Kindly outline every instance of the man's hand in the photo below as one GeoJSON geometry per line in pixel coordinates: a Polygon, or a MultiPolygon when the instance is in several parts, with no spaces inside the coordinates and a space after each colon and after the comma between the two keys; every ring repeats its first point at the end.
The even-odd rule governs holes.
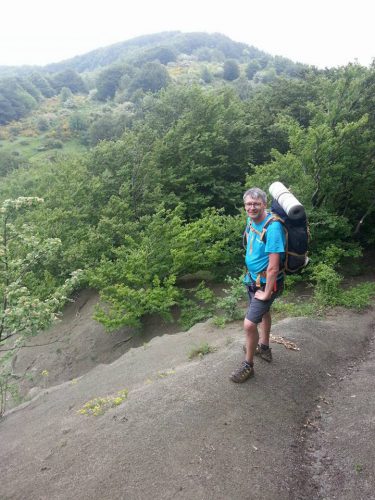
{"type": "Polygon", "coordinates": [[[261,290],[257,290],[254,296],[254,298],[255,298],[262,301],[266,301],[270,299],[272,297],[266,292],[261,290]]]}

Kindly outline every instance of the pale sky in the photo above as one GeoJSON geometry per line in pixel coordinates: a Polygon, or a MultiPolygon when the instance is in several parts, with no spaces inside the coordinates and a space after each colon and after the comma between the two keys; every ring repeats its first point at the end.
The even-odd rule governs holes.
{"type": "Polygon", "coordinates": [[[281,55],[294,61],[314,65],[320,68],[345,65],[356,60],[367,67],[375,56],[375,2],[371,0],[149,0],[85,0],[67,0],[58,2],[53,0],[5,0],[1,7],[0,52],[0,65],[45,64],[61,61],[89,51],[138,36],[167,31],[222,33],[235,41],[247,43],[273,55],[281,55]]]}

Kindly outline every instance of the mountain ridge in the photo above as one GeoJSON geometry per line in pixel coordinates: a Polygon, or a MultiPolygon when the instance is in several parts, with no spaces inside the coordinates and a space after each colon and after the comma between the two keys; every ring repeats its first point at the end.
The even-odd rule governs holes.
{"type": "MultiPolygon", "coordinates": [[[[280,56],[273,56],[251,45],[235,41],[227,36],[220,33],[167,31],[147,35],[143,35],[102,47],[97,48],[83,54],[77,55],[67,59],[45,65],[0,66],[0,77],[9,76],[24,76],[34,71],[40,71],[44,73],[54,73],[68,68],[73,69],[80,73],[105,67],[116,62],[120,62],[122,58],[130,56],[133,49],[142,50],[171,45],[181,49],[181,51],[190,54],[195,50],[202,47],[217,48],[223,51],[225,57],[238,59],[243,51],[249,51],[250,60],[265,57],[268,61],[280,56]]],[[[302,64],[283,57],[288,62],[298,65],[302,64]]]]}

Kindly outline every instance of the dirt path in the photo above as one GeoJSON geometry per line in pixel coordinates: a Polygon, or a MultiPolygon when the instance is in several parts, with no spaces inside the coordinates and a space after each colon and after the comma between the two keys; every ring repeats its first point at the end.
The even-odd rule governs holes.
{"type": "MultiPolygon", "coordinates": [[[[371,444],[374,427],[373,377],[375,362],[371,341],[374,337],[375,310],[371,309],[362,314],[343,312],[324,321],[308,318],[286,319],[274,325],[273,333],[295,342],[301,350],[292,351],[279,344],[273,344],[274,363],[257,362],[255,378],[242,385],[232,384],[227,376],[241,362],[243,335],[240,321],[220,330],[209,322],[197,325],[188,332],[161,336],[119,355],[110,363],[90,367],[79,376],[36,391],[33,399],[9,412],[0,424],[1,500],[118,499],[191,499],[218,500],[342,498],[371,499],[375,486],[372,467],[375,457],[371,444]],[[114,397],[123,389],[128,389],[128,398],[96,417],[77,413],[88,401],[98,397],[114,397]],[[192,348],[205,341],[216,350],[202,359],[188,360],[192,348]]],[[[79,319],[72,313],[71,343],[77,324],[82,336],[90,338],[90,323],[83,322],[84,308],[79,319]]],[[[36,360],[34,366],[39,370],[49,357],[44,355],[41,364],[36,360]]]]}
{"type": "MultiPolygon", "coordinates": [[[[375,370],[375,322],[371,321],[368,326],[372,332],[368,341],[362,344],[358,357],[349,360],[342,367],[337,367],[336,374],[332,375],[325,391],[317,399],[315,408],[306,418],[307,425],[303,429],[299,442],[300,454],[300,462],[303,466],[299,476],[294,478],[298,486],[298,499],[311,499],[368,500],[375,499],[375,450],[374,446],[375,426],[375,399],[373,390],[375,370]]],[[[351,320],[354,338],[359,333],[355,315],[351,320]]]]}

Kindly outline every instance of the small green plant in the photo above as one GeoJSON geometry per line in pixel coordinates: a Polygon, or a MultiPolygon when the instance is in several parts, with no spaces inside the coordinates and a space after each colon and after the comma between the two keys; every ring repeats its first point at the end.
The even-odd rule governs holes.
{"type": "Polygon", "coordinates": [[[103,397],[98,397],[91,400],[84,404],[84,406],[77,412],[82,415],[93,416],[99,416],[104,414],[108,409],[113,408],[120,405],[123,401],[127,399],[129,390],[125,389],[120,391],[114,396],[103,397]]]}
{"type": "Polygon", "coordinates": [[[361,474],[359,473],[363,472],[363,465],[361,464],[355,464],[354,469],[357,474],[361,474]]]}
{"type": "Polygon", "coordinates": [[[216,326],[220,328],[224,328],[226,324],[229,321],[223,316],[214,316],[213,321],[213,322],[216,326]]]}
{"type": "Polygon", "coordinates": [[[196,357],[200,357],[201,358],[206,355],[215,351],[217,349],[207,343],[202,343],[201,345],[193,348],[191,350],[189,353],[188,357],[190,360],[196,357]]]}

